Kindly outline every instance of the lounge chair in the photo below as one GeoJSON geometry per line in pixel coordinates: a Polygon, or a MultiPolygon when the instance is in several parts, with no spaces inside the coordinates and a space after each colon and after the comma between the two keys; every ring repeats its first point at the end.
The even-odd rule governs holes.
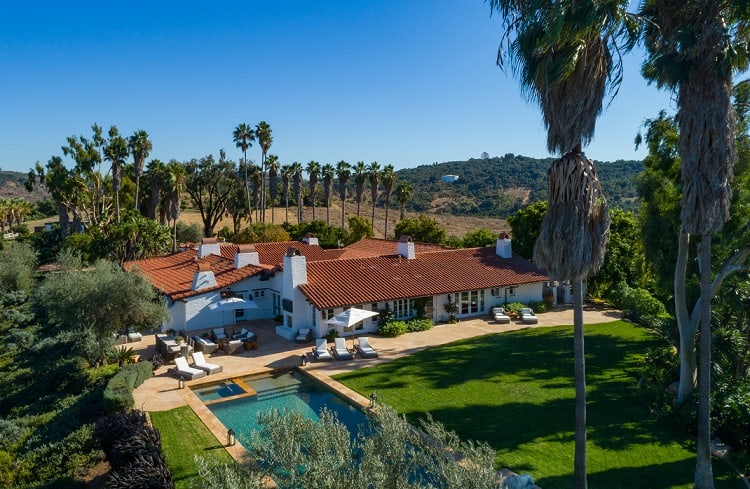
{"type": "Polygon", "coordinates": [[[538,319],[531,308],[523,308],[519,310],[519,315],[522,323],[529,324],[534,324],[538,323],[538,319]]]}
{"type": "Polygon", "coordinates": [[[308,328],[303,328],[298,331],[297,335],[294,339],[295,343],[306,343],[312,340],[312,330],[308,328]]]}
{"type": "Polygon", "coordinates": [[[347,347],[345,338],[341,337],[336,337],[338,338],[334,338],[334,347],[332,348],[332,352],[335,359],[340,360],[349,360],[353,359],[353,355],[351,351],[347,347]]]}
{"type": "Polygon", "coordinates": [[[327,340],[324,338],[317,338],[316,341],[316,346],[312,350],[313,355],[316,360],[321,361],[331,361],[332,357],[329,352],[327,348],[327,340]]]}
{"type": "Polygon", "coordinates": [[[223,371],[223,367],[220,365],[214,364],[207,362],[202,352],[195,351],[192,353],[193,361],[193,367],[204,371],[208,374],[218,373],[223,371]]]}
{"type": "Polygon", "coordinates": [[[357,344],[356,348],[359,354],[363,358],[377,358],[378,354],[376,350],[370,345],[368,337],[360,337],[357,344]]]}
{"type": "Polygon", "coordinates": [[[189,366],[186,358],[181,356],[174,359],[176,366],[178,375],[187,378],[188,380],[192,380],[206,376],[206,372],[200,369],[194,368],[189,366]]]}
{"type": "Polygon", "coordinates": [[[245,328],[243,328],[238,332],[233,334],[232,337],[233,340],[238,340],[242,341],[251,340],[255,338],[255,333],[245,328]]]}
{"type": "Polygon", "coordinates": [[[228,339],[227,335],[224,329],[222,328],[214,328],[216,329],[212,329],[211,336],[211,337],[214,342],[218,342],[220,340],[224,340],[228,339]]]}
{"type": "Polygon", "coordinates": [[[491,313],[496,323],[510,323],[510,318],[505,312],[503,307],[495,307],[491,309],[491,313]]]}
{"type": "Polygon", "coordinates": [[[228,354],[232,354],[236,352],[241,350],[243,347],[243,341],[241,340],[231,340],[225,345],[225,349],[224,351],[228,354]]]}

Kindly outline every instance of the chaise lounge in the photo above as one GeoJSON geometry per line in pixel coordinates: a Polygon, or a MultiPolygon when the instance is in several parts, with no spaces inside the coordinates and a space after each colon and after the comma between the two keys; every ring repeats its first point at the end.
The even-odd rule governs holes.
{"type": "Polygon", "coordinates": [[[376,350],[370,345],[368,337],[361,337],[358,339],[358,343],[356,347],[357,351],[362,358],[377,358],[378,354],[376,350]]]}
{"type": "Polygon", "coordinates": [[[195,368],[189,366],[185,357],[178,356],[174,360],[176,365],[177,373],[180,376],[187,378],[188,380],[192,380],[203,377],[207,375],[205,371],[195,368]]]}
{"type": "Polygon", "coordinates": [[[327,348],[327,340],[324,338],[317,338],[316,341],[316,346],[312,350],[313,355],[316,360],[321,361],[331,361],[332,357],[329,352],[327,348]]]}
{"type": "Polygon", "coordinates": [[[299,330],[296,337],[295,338],[295,343],[307,343],[312,340],[312,330],[308,328],[304,328],[299,330]]]}
{"type": "Polygon", "coordinates": [[[205,371],[208,375],[224,371],[221,365],[214,364],[207,362],[202,352],[194,351],[192,355],[193,357],[193,367],[205,371]]]}
{"type": "Polygon", "coordinates": [[[522,323],[527,324],[538,324],[538,319],[531,308],[523,308],[519,310],[519,315],[522,323]]]}
{"type": "Polygon", "coordinates": [[[510,323],[510,318],[505,312],[504,307],[494,307],[491,309],[491,313],[496,323],[510,323]]]}
{"type": "Polygon", "coordinates": [[[331,351],[332,351],[333,355],[336,360],[349,360],[353,359],[353,355],[351,351],[347,347],[345,338],[334,338],[334,346],[331,351]]]}

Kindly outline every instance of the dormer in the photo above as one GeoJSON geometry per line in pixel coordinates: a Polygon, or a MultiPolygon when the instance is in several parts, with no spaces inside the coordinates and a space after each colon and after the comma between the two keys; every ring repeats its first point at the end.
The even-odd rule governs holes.
{"type": "Polygon", "coordinates": [[[260,265],[259,255],[254,245],[255,244],[241,244],[238,251],[235,255],[234,260],[234,267],[238,269],[248,265],[260,265]]]}
{"type": "Polygon", "coordinates": [[[216,238],[204,238],[199,248],[198,255],[199,258],[203,258],[210,255],[214,255],[221,256],[220,245],[216,238]]]}
{"type": "Polygon", "coordinates": [[[312,233],[308,233],[303,237],[302,242],[304,243],[313,246],[319,246],[319,241],[317,237],[312,233]]]}
{"type": "Polygon", "coordinates": [[[499,234],[496,243],[496,254],[503,258],[512,258],[513,253],[512,252],[511,239],[509,234],[503,232],[499,234]]]}
{"type": "Polygon", "coordinates": [[[217,285],[216,279],[209,263],[199,262],[194,277],[191,288],[194,291],[214,287],[217,285]]]}
{"type": "Polygon", "coordinates": [[[415,259],[415,252],[414,243],[411,237],[406,235],[402,235],[399,240],[397,247],[397,253],[403,257],[407,259],[415,259]]]}

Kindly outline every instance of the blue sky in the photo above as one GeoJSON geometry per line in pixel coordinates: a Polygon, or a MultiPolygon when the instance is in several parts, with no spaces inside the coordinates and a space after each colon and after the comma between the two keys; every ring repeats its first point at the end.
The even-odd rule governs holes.
{"type": "MultiPolygon", "coordinates": [[[[483,0],[360,0],[338,1],[287,0],[282,1],[158,2],[9,2],[0,17],[0,169],[26,172],[37,160],[44,164],[52,155],[60,155],[67,135],[91,135],[90,125],[117,126],[125,136],[144,128],[155,145],[150,158],[186,160],[225,150],[232,160],[242,156],[231,139],[236,124],[268,121],[275,137],[270,152],[279,156],[282,163],[300,162],[375,161],[401,168],[481,156],[481,152],[547,157],[546,140],[539,109],[522,98],[515,79],[494,65],[501,29],[483,0]]],[[[595,139],[585,152],[594,160],[642,159],[645,150],[634,151],[633,140],[643,120],[671,107],[669,94],[647,85],[639,73],[640,57],[631,54],[626,60],[626,78],[619,94],[598,121],[595,139]]],[[[249,159],[260,160],[257,144],[248,153],[249,159]]]]}

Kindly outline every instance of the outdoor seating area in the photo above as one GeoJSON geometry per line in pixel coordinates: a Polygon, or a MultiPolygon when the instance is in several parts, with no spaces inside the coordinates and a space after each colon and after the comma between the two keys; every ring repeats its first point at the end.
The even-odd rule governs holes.
{"type": "Polygon", "coordinates": [[[156,351],[166,360],[170,362],[174,361],[179,354],[186,358],[194,349],[190,344],[178,341],[175,337],[166,334],[156,333],[155,338],[156,351]]]}
{"type": "Polygon", "coordinates": [[[538,324],[538,319],[531,308],[522,308],[519,312],[519,316],[522,323],[527,324],[538,324]]]}
{"type": "Polygon", "coordinates": [[[189,339],[189,341],[193,345],[194,351],[199,352],[206,354],[210,354],[214,353],[219,350],[219,345],[208,338],[204,338],[200,336],[196,335],[189,339]]]}
{"type": "Polygon", "coordinates": [[[504,307],[493,307],[491,310],[491,314],[495,322],[501,324],[510,323],[510,317],[506,313],[504,307]]]}

